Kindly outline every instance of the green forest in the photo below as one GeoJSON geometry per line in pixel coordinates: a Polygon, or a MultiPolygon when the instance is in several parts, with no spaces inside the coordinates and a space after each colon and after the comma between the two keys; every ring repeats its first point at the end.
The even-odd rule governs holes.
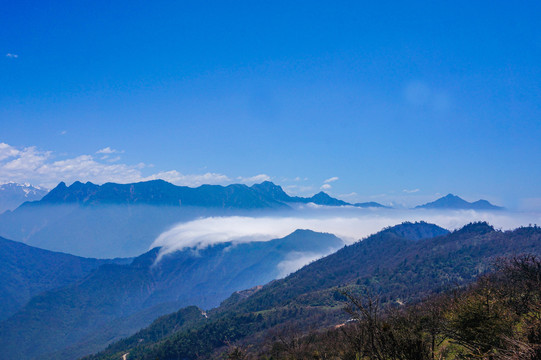
{"type": "Polygon", "coordinates": [[[129,360],[254,359],[379,359],[383,360],[434,359],[539,359],[541,355],[541,228],[533,226],[502,232],[485,223],[473,223],[451,233],[430,237],[436,229],[422,223],[406,223],[382,231],[303,268],[287,277],[248,291],[236,292],[218,307],[204,314],[194,306],[160,318],[149,327],[130,337],[112,344],[101,353],[87,357],[88,360],[116,360],[126,354],[129,360]]]}

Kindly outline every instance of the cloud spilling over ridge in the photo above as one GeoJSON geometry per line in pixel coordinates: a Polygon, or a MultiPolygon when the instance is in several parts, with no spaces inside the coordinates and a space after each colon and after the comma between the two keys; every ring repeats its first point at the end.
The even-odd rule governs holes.
{"type": "Polygon", "coordinates": [[[536,223],[541,223],[541,213],[481,212],[472,210],[452,211],[439,211],[409,210],[405,211],[389,210],[372,211],[363,209],[331,209],[326,207],[322,209],[312,209],[300,212],[298,216],[276,217],[247,217],[243,216],[221,217],[211,217],[178,224],[160,235],[152,244],[151,248],[161,246],[160,256],[179,250],[192,247],[203,248],[217,243],[230,242],[241,242],[264,241],[283,237],[298,229],[309,229],[314,231],[332,233],[339,237],[347,243],[352,243],[367,236],[375,233],[388,226],[392,226],[407,221],[424,221],[436,224],[451,231],[474,221],[487,221],[496,228],[505,230],[536,223]]]}
{"type": "Polygon", "coordinates": [[[326,255],[325,253],[321,254],[309,252],[290,252],[286,258],[277,265],[279,272],[279,279],[286,276],[306,265],[313,261],[317,260],[326,255]]]}
{"type": "Polygon", "coordinates": [[[163,171],[148,175],[143,173],[150,167],[142,163],[132,165],[120,163],[120,156],[110,157],[112,155],[118,155],[125,152],[108,147],[103,148],[96,151],[98,158],[88,154],[67,158],[59,158],[51,151],[40,150],[34,146],[22,148],[17,148],[8,144],[0,142],[0,183],[10,182],[25,183],[31,183],[48,189],[52,188],[61,181],[68,183],[78,180],[84,182],[89,181],[100,184],[107,182],[128,183],[158,179],[162,179],[178,185],[193,186],[199,186],[203,184],[223,185],[235,182],[245,183],[249,184],[264,179],[270,179],[269,175],[259,174],[254,176],[231,178],[226,175],[209,172],[202,174],[183,174],[175,170],[163,171]]]}

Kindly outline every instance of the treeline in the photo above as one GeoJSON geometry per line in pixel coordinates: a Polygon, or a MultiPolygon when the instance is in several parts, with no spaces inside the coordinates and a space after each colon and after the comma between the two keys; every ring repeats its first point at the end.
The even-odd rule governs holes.
{"type": "MultiPolygon", "coordinates": [[[[402,237],[404,226],[411,228],[411,224],[404,224],[383,231],[311,264],[285,278],[270,283],[246,297],[235,294],[219,307],[208,312],[208,318],[184,322],[181,327],[172,326],[177,321],[170,315],[161,319],[148,329],[153,336],[134,336],[112,345],[107,349],[86,359],[117,360],[129,352],[128,360],[184,360],[230,358],[263,359],[374,359],[431,359],[457,359],[468,356],[466,345],[459,343],[462,339],[450,334],[451,314],[458,314],[459,299],[470,296],[481,289],[481,282],[467,290],[463,288],[481,278],[495,286],[495,275],[487,276],[488,272],[496,274],[507,274],[502,262],[494,269],[494,259],[511,256],[517,252],[541,255],[541,230],[537,227],[519,228],[513,231],[496,231],[487,223],[472,223],[450,234],[426,239],[409,239],[402,237]],[[378,352],[370,353],[359,338],[367,339],[360,325],[366,322],[377,325],[370,339],[379,339],[378,352]],[[360,313],[366,306],[376,315],[366,318],[360,313]],[[344,312],[344,304],[350,304],[350,314],[344,312]],[[386,347],[398,354],[388,353],[386,347]]],[[[415,233],[422,234],[430,230],[425,223],[417,223],[415,233]]],[[[492,302],[504,299],[503,285],[500,290],[501,299],[491,294],[489,305],[492,314],[492,302]]],[[[513,317],[514,324],[523,332],[522,322],[513,317]]]]}
{"type": "Polygon", "coordinates": [[[495,265],[496,271],[480,278],[466,289],[457,290],[449,294],[434,296],[418,304],[404,307],[382,307],[378,298],[366,293],[362,296],[344,293],[348,303],[346,310],[351,317],[347,322],[327,331],[300,336],[294,332],[283,332],[274,336],[271,343],[258,352],[247,346],[239,346],[229,349],[225,357],[231,359],[332,359],[355,360],[365,359],[392,360],[474,359],[525,360],[541,359],[541,258],[531,255],[498,260],[495,265]]]}

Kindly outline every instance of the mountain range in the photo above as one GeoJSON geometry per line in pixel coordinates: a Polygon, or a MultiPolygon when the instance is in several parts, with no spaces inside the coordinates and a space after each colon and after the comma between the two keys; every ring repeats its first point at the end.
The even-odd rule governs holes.
{"type": "MultiPolygon", "coordinates": [[[[159,180],[131,184],[121,184],[109,183],[102,185],[76,182],[69,186],[62,182],[39,201],[25,203],[15,210],[6,212],[0,215],[0,235],[30,245],[55,251],[60,251],[84,257],[104,258],[136,256],[148,250],[154,240],[163,232],[175,224],[203,217],[244,215],[255,216],[275,214],[279,211],[293,211],[292,207],[309,203],[331,206],[351,205],[322,192],[307,198],[289,196],[281,187],[270,182],[265,182],[248,187],[240,184],[225,186],[204,185],[196,188],[178,186],[159,180]]],[[[355,205],[361,207],[368,206],[373,207],[382,206],[376,203],[363,203],[355,205]]]]}
{"type": "MultiPolygon", "coordinates": [[[[165,206],[190,206],[210,208],[235,209],[251,209],[286,208],[290,205],[298,203],[304,204],[311,203],[328,206],[344,206],[385,208],[385,206],[376,202],[350,203],[332,197],[324,192],[320,192],[310,197],[289,196],[280,186],[268,181],[250,186],[239,184],[234,184],[226,186],[212,185],[204,185],[194,188],[183,186],[177,186],[162,180],[151,181],[128,184],[107,183],[102,185],[98,185],[88,182],[84,184],[80,182],[75,182],[69,187],[62,182],[39,201],[40,204],[69,204],[74,203],[82,205],[114,204],[118,205],[135,204],[143,204],[165,206]]],[[[482,199],[474,202],[469,202],[453,194],[449,194],[434,201],[415,207],[430,209],[459,209],[498,210],[502,208],[482,199]]]]}
{"type": "MultiPolygon", "coordinates": [[[[214,307],[236,290],[250,288],[284,276],[303,264],[298,259],[320,257],[343,247],[343,242],[333,235],[313,232],[308,230],[298,230],[284,238],[261,242],[237,243],[222,243],[202,248],[189,248],[166,255],[157,260],[161,248],[156,248],[139,256],[128,264],[109,262],[96,268],[81,278],[82,270],[73,275],[68,285],[66,280],[55,288],[41,293],[31,298],[26,305],[6,320],[0,323],[0,346],[4,357],[22,359],[71,359],[102,349],[110,342],[126,336],[147,325],[157,317],[184,306],[195,305],[205,310],[214,307]]],[[[41,264],[14,264],[12,273],[36,273],[48,262],[41,264]]],[[[22,245],[30,252],[41,251],[22,245]]],[[[64,271],[71,270],[67,266],[64,271]]]]}
{"type": "Polygon", "coordinates": [[[84,184],[80,182],[75,182],[68,187],[62,182],[45,196],[39,203],[48,204],[61,204],[74,203],[84,205],[113,204],[121,205],[130,204],[143,204],[165,206],[188,206],[233,209],[250,209],[285,208],[294,203],[311,203],[330,206],[384,207],[383,205],[373,202],[352,204],[333,198],[324,192],[320,192],[309,198],[305,197],[290,196],[279,186],[269,181],[249,186],[241,184],[234,184],[226,186],[214,185],[202,185],[195,188],[184,186],[177,186],[162,180],[149,181],[130,184],[107,183],[102,185],[98,185],[88,182],[84,184]]]}
{"type": "Polygon", "coordinates": [[[206,317],[192,318],[188,324],[184,315],[187,309],[158,319],[150,326],[134,335],[111,345],[101,353],[85,358],[89,360],[113,360],[128,354],[127,360],[181,359],[216,359],[233,349],[248,349],[256,359],[272,350],[272,342],[276,341],[283,346],[297,347],[300,336],[315,332],[322,334],[347,322],[349,316],[343,309],[348,299],[343,293],[377,296],[380,305],[400,307],[418,302],[427,296],[471,283],[491,269],[494,259],[523,252],[541,255],[541,227],[527,227],[505,232],[497,231],[486,223],[473,223],[451,233],[425,223],[416,223],[387,229],[306,266],[285,278],[246,292],[236,292],[219,307],[207,313],[206,317]],[[181,320],[179,327],[175,326],[176,317],[181,320]]]}
{"type": "Polygon", "coordinates": [[[226,243],[188,248],[161,256],[163,249],[155,248],[133,259],[97,260],[46,251],[4,239],[0,243],[4,257],[1,269],[6,284],[13,284],[4,298],[33,287],[24,300],[18,301],[0,323],[0,347],[3,351],[0,358],[35,359],[71,359],[104,349],[110,343],[121,340],[91,359],[117,359],[129,351],[130,359],[170,358],[173,353],[185,359],[220,357],[225,345],[239,341],[257,344],[288,324],[302,331],[312,328],[330,326],[348,320],[342,311],[343,291],[378,293],[382,303],[407,304],[454,286],[471,282],[490,268],[493,259],[519,252],[541,254],[541,229],[533,227],[501,232],[485,223],[474,223],[452,233],[433,224],[420,222],[403,224],[387,228],[363,240],[344,247],[341,240],[330,234],[317,233],[307,230],[298,230],[283,238],[264,242],[226,243]],[[299,266],[299,259],[313,259],[338,249],[335,253],[315,261],[288,276],[281,278],[299,266]],[[158,316],[178,311],[160,318],[151,324],[158,316]],[[133,337],[129,336],[149,325],[133,337]]]}
{"type": "Polygon", "coordinates": [[[128,263],[131,259],[98,260],[100,259],[83,258],[63,253],[49,251],[29,246],[22,243],[9,240],[0,237],[0,298],[2,302],[0,309],[0,320],[7,318],[21,308],[34,296],[45,291],[65,286],[83,278],[102,265],[112,263],[119,264],[128,263]]]}
{"type": "MultiPolygon", "coordinates": [[[[174,185],[161,180],[129,184],[108,183],[101,185],[77,182],[69,186],[62,182],[39,201],[26,202],[13,211],[7,211],[0,215],[0,236],[41,248],[68,253],[79,256],[97,258],[132,257],[147,251],[153,240],[175,224],[204,217],[221,216],[262,216],[294,211],[308,203],[330,207],[386,208],[378,203],[370,202],[353,204],[334,198],[323,192],[307,197],[290,196],[280,186],[268,181],[250,186],[238,184],[226,186],[205,185],[195,188],[174,185]]],[[[494,210],[501,209],[483,200],[472,203],[465,201],[454,195],[449,195],[432,203],[418,206],[425,209],[448,210],[465,209],[494,210]]]]}

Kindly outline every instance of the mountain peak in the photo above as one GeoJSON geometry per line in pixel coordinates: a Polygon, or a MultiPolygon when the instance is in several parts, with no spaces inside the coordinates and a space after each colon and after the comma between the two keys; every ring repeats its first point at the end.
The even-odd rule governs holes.
{"type": "Polygon", "coordinates": [[[399,236],[409,240],[418,240],[430,238],[445,235],[449,233],[449,231],[434,224],[429,223],[422,221],[418,222],[404,222],[398,225],[384,229],[382,232],[392,233],[399,236]]]}
{"type": "Polygon", "coordinates": [[[279,201],[283,202],[287,202],[291,201],[291,197],[283,190],[281,186],[277,185],[270,181],[265,181],[259,184],[255,184],[251,186],[251,189],[266,197],[279,201]]]}
{"type": "Polygon", "coordinates": [[[460,229],[456,230],[455,233],[462,234],[470,234],[475,233],[479,235],[481,235],[495,231],[494,227],[484,221],[480,222],[474,222],[467,224],[460,229]]]}
{"type": "Polygon", "coordinates": [[[290,203],[314,203],[318,205],[333,206],[382,207],[379,203],[360,203],[353,205],[342,200],[337,199],[322,191],[310,197],[289,196],[282,187],[270,181],[266,181],[250,186],[243,184],[231,184],[226,186],[216,185],[203,185],[196,187],[178,186],[165,181],[157,179],[148,181],[129,184],[106,183],[102,185],[98,185],[91,182],[84,183],[76,181],[68,187],[64,182],[60,183],[42,199],[44,203],[68,203],[84,205],[109,204],[145,204],[175,206],[192,206],[218,208],[257,209],[258,208],[288,208],[290,203]]]}
{"type": "Polygon", "coordinates": [[[319,192],[313,196],[313,198],[317,197],[330,198],[330,195],[329,195],[323,191],[321,191],[319,192]]]}
{"type": "Polygon", "coordinates": [[[473,202],[469,202],[463,199],[456,195],[449,193],[449,194],[434,201],[421,205],[420,205],[415,208],[434,209],[461,209],[484,210],[498,210],[503,208],[492,204],[486,200],[480,200],[473,202]]]}
{"type": "Polygon", "coordinates": [[[326,193],[322,191],[321,191],[310,198],[306,199],[310,202],[312,202],[319,205],[334,206],[339,206],[352,205],[346,202],[332,197],[326,193]]]}

